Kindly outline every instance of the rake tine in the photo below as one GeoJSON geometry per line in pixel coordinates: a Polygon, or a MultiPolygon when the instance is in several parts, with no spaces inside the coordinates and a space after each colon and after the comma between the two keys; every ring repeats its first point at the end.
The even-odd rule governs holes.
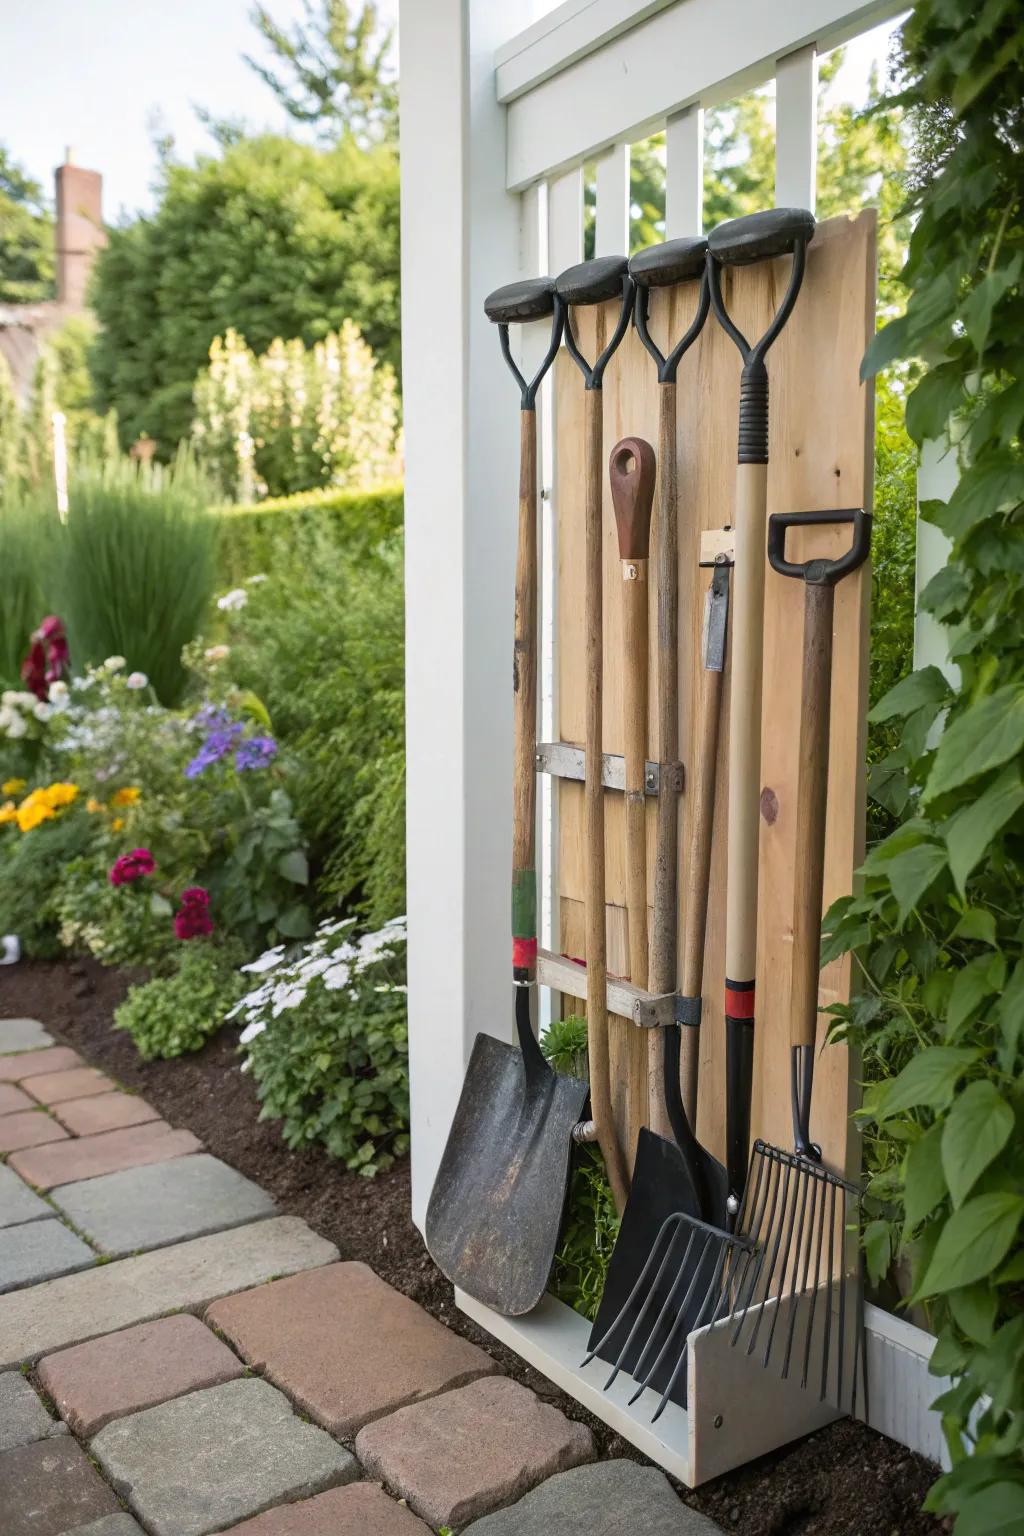
{"type": "MultiPolygon", "coordinates": [[[[759,1280],[764,1261],[765,1249],[760,1249],[747,1290],[746,1303],[730,1341],[732,1348],[737,1344],[748,1314],[759,1280]]],[[[759,1239],[764,1219],[764,1211],[767,1206],[769,1188],[772,1192],[772,1203],[767,1225],[767,1232],[771,1232],[781,1176],[772,1177],[773,1163],[769,1168],[761,1211],[757,1222],[755,1242],[759,1239]]],[[[738,1295],[736,1311],[741,1306],[741,1299],[738,1295]]]]}
{"type": "Polygon", "coordinates": [[[821,1209],[818,1216],[814,1282],[811,1297],[811,1301],[805,1345],[804,1362],[801,1383],[801,1388],[806,1390],[808,1378],[813,1325],[819,1288],[821,1258],[824,1238],[825,1216],[825,1207],[827,1186],[822,1185],[821,1209]]]}
{"type": "MultiPolygon", "coordinates": [[[[657,1286],[662,1277],[675,1241],[674,1235],[664,1262],[632,1327],[625,1343],[617,1356],[613,1369],[602,1390],[609,1390],[623,1366],[627,1352],[645,1320],[648,1310],[657,1293],[657,1286]]],[[[637,1361],[637,1370],[641,1365],[652,1338],[656,1336],[665,1308],[669,1304],[681,1277],[685,1275],[688,1258],[697,1234],[691,1231],[676,1277],[669,1292],[669,1296],[648,1335],[647,1341],[637,1361]]],[[[676,1236],[682,1229],[682,1223],[677,1223],[676,1236]]]]}
{"type": "Polygon", "coordinates": [[[645,1360],[660,1327],[674,1302],[677,1290],[685,1278],[685,1267],[681,1267],[633,1372],[634,1378],[638,1383],[637,1389],[628,1401],[630,1406],[639,1398],[662,1363],[684,1318],[695,1287],[699,1281],[705,1253],[711,1237],[705,1232],[703,1244],[694,1274],[681,1304],[676,1309],[676,1315],[662,1348],[644,1377],[640,1376],[645,1360]]]}
{"type": "Polygon", "coordinates": [[[772,1316],[762,1364],[764,1369],[768,1366],[780,1310],[784,1300],[788,1268],[794,1233],[799,1225],[801,1235],[798,1241],[793,1266],[793,1273],[790,1278],[791,1292],[795,1284],[799,1260],[803,1218],[806,1206],[809,1179],[804,1176],[804,1170],[798,1168],[796,1174],[801,1193],[799,1201],[795,1198],[792,1203],[789,1226],[779,1279],[778,1302],[772,1316]]]}
{"type": "Polygon", "coordinates": [[[787,1206],[791,1169],[787,1161],[785,1168],[785,1179],[782,1192],[782,1206],[778,1225],[775,1231],[775,1239],[767,1276],[764,1295],[762,1299],[751,1335],[748,1341],[747,1351],[748,1357],[753,1353],[764,1314],[765,1305],[769,1297],[785,1223],[785,1214],[787,1206]]]}
{"type": "Polygon", "coordinates": [[[839,1282],[838,1350],[836,1403],[838,1410],[842,1411],[842,1397],[844,1362],[846,1307],[846,1249],[848,1240],[847,1223],[847,1202],[846,1191],[843,1187],[838,1194],[841,1201],[841,1236],[839,1282]]]}
{"type": "Polygon", "coordinates": [[[858,1336],[854,1368],[854,1416],[856,1412],[857,1372],[857,1363],[861,1363],[862,1373],[863,1418],[866,1423],[869,1417],[867,1348],[865,1314],[865,1288],[858,1254],[857,1322],[858,1336]]]}
{"type": "MultiPolygon", "coordinates": [[[[818,1192],[821,1181],[816,1175],[810,1180],[811,1196],[811,1205],[807,1220],[807,1245],[803,1248],[803,1233],[800,1240],[803,1251],[803,1270],[797,1294],[798,1299],[804,1295],[806,1291],[815,1226],[815,1211],[817,1206],[818,1192]]],[[[788,1379],[789,1368],[799,1309],[795,1302],[791,1310],[789,1331],[782,1368],[782,1379],[788,1379]]]]}
{"type": "Polygon", "coordinates": [[[681,1228],[678,1216],[674,1215],[667,1218],[660,1229],[653,1245],[649,1256],[623,1307],[606,1332],[581,1363],[581,1369],[590,1363],[613,1335],[635,1299],[639,1294],[656,1259],[657,1252],[663,1236],[670,1226],[674,1226],[674,1234],[669,1244],[654,1283],[644,1304],[644,1309],[649,1304],[649,1300],[662,1276],[677,1235],[681,1228]]]}
{"type": "MultiPolygon", "coordinates": [[[[687,1358],[688,1334],[670,1379],[652,1416],[651,1423],[655,1423],[663,1412],[672,1394],[687,1358]]],[[[709,1301],[719,1283],[725,1263],[730,1253],[728,1245],[723,1243],[716,1268],[716,1273],[705,1295],[704,1301],[690,1331],[694,1331],[703,1325],[703,1316],[709,1301]]],[[[722,1305],[723,1298],[726,1293],[723,1288],[719,1293],[719,1299],[710,1322],[715,1322],[722,1305]]]]}
{"type": "Polygon", "coordinates": [[[827,1394],[827,1384],[832,1314],[831,1303],[834,1280],[836,1189],[834,1182],[831,1186],[831,1196],[829,1214],[828,1278],[825,1317],[825,1329],[823,1349],[821,1386],[819,1401],[825,1401],[827,1394]]]}

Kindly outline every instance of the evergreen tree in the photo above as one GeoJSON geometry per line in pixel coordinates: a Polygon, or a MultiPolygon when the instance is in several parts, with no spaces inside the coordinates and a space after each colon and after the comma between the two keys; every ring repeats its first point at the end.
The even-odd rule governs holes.
{"type": "Polygon", "coordinates": [[[54,297],[53,221],[40,185],[29,177],[11,158],[7,150],[0,144],[0,302],[25,303],[42,301],[54,297]]]}

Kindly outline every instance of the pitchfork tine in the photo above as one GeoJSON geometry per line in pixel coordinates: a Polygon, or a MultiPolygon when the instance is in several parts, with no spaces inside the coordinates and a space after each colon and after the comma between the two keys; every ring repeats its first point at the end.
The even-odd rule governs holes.
{"type": "Polygon", "coordinates": [[[847,1203],[845,1187],[838,1193],[841,1200],[841,1242],[839,1260],[839,1305],[838,1328],[839,1337],[838,1346],[836,1404],[838,1409],[842,1412],[842,1401],[846,1312],[846,1259],[847,1231],[847,1203]]]}
{"type": "Polygon", "coordinates": [[[803,1250],[803,1270],[795,1301],[791,1310],[789,1331],[782,1368],[782,1379],[788,1379],[789,1368],[799,1310],[799,1301],[806,1291],[815,1226],[815,1218],[820,1180],[815,1176],[811,1181],[811,1207],[808,1215],[807,1238],[806,1247],[803,1247],[803,1232],[801,1236],[800,1243],[803,1250]]]}
{"type": "Polygon", "coordinates": [[[694,1273],[682,1302],[676,1310],[676,1315],[664,1344],[644,1377],[640,1375],[647,1355],[661,1326],[674,1302],[678,1289],[684,1281],[686,1274],[684,1261],[660,1312],[632,1374],[639,1385],[629,1401],[630,1405],[638,1399],[662,1363],[681,1324],[685,1319],[687,1309],[700,1276],[704,1258],[710,1238],[705,1232],[701,1250],[694,1273]]]}
{"type": "MultiPolygon", "coordinates": [[[[657,1293],[657,1286],[664,1273],[675,1242],[675,1237],[682,1228],[677,1222],[677,1229],[666,1253],[665,1259],[623,1346],[616,1359],[613,1370],[602,1390],[607,1391],[613,1383],[622,1367],[627,1352],[638,1332],[657,1293]]],[[[642,1362],[651,1339],[656,1335],[664,1309],[672,1297],[681,1276],[685,1274],[688,1258],[696,1237],[696,1230],[690,1234],[676,1278],[669,1293],[669,1297],[648,1335],[648,1340],[637,1362],[637,1369],[642,1362]]]]}
{"type": "Polygon", "coordinates": [[[821,1199],[821,1210],[817,1230],[814,1283],[812,1291],[805,1345],[803,1369],[800,1389],[806,1389],[808,1379],[814,1320],[819,1288],[821,1258],[824,1238],[826,1189],[823,1187],[821,1199]]]}
{"type": "Polygon", "coordinates": [[[772,1281],[782,1239],[791,1173],[791,1169],[788,1162],[785,1166],[785,1179],[782,1192],[782,1207],[771,1258],[765,1283],[765,1295],[759,1308],[753,1329],[747,1347],[748,1356],[753,1353],[764,1314],[765,1305],[770,1295],[772,1281]]]}
{"type": "Polygon", "coordinates": [[[591,1362],[615,1332],[627,1310],[639,1294],[656,1259],[658,1248],[664,1234],[670,1226],[674,1226],[675,1234],[671,1240],[649,1296],[653,1291],[661,1277],[675,1241],[675,1237],[681,1229],[677,1216],[667,1217],[659,1231],[647,1260],[625,1303],[607,1331],[581,1363],[581,1369],[591,1362]]]}
{"type": "Polygon", "coordinates": [[[822,1361],[821,1387],[819,1401],[825,1401],[827,1394],[827,1383],[832,1314],[831,1300],[834,1277],[835,1241],[836,1186],[832,1183],[829,1213],[828,1278],[825,1317],[825,1328],[822,1361]]]}
{"type": "MultiPolygon", "coordinates": [[[[769,1190],[772,1190],[772,1202],[766,1230],[770,1233],[778,1197],[779,1178],[773,1178],[773,1165],[769,1163],[769,1170],[765,1185],[761,1208],[751,1240],[756,1244],[760,1237],[769,1196],[769,1190]]],[[[732,1336],[731,1345],[735,1346],[740,1336],[758,1284],[764,1260],[764,1250],[759,1250],[757,1261],[753,1265],[752,1271],[747,1287],[746,1303],[732,1336]]],[[[737,1313],[742,1303],[742,1296],[738,1293],[736,1307],[737,1313]]],[[[763,1156],[760,1160],[762,1167],[769,1161],[763,1156]]]]}
{"type": "MultiPolygon", "coordinates": [[[[662,1394],[661,1398],[651,1420],[652,1425],[658,1420],[671,1396],[687,1358],[688,1336],[684,1342],[669,1382],[662,1394]]],[[[699,1313],[693,1324],[692,1331],[703,1325],[702,1319],[709,1300],[719,1285],[724,1264],[728,1257],[730,1251],[724,1244],[716,1267],[717,1271],[707,1291],[699,1313]]],[[[713,1315],[710,1321],[712,1325],[717,1319],[727,1292],[724,1284],[719,1291],[719,1299],[713,1315]]]]}
{"type": "Polygon", "coordinates": [[[798,1169],[796,1176],[802,1192],[799,1202],[794,1198],[792,1205],[785,1249],[784,1249],[777,1293],[778,1303],[773,1313],[762,1364],[764,1369],[768,1366],[780,1310],[784,1300],[787,1274],[794,1233],[798,1224],[798,1213],[797,1208],[799,1203],[799,1215],[800,1237],[798,1241],[791,1280],[791,1294],[795,1284],[799,1262],[800,1244],[802,1240],[802,1226],[807,1197],[808,1179],[803,1176],[803,1171],[798,1169]]]}

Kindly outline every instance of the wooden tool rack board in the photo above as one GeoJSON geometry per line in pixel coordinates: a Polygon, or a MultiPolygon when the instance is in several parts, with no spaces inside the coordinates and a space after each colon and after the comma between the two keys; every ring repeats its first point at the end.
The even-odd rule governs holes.
{"type": "MultiPolygon", "coordinates": [[[[859,364],[875,325],[875,214],[870,211],[821,223],[807,252],[806,276],[793,314],[769,353],[770,405],[769,512],[870,508],[873,458],[872,388],[859,379],[859,364]]],[[[795,840],[801,802],[797,765],[804,587],[766,570],[755,1060],[752,1134],[791,1147],[789,1016],[795,840]]],[[[679,725],[684,776],[702,681],[701,632],[710,570],[698,568],[700,534],[733,523],[741,357],[712,314],[678,373],[679,725]]],[[[853,874],[863,855],[869,567],[863,566],[836,591],[824,906],[852,889],[853,874]]],[[[554,504],[557,518],[556,727],[560,741],[582,746],[585,730],[583,379],[563,347],[555,366],[554,504]]],[[[636,434],[658,444],[658,386],[655,366],[632,326],[604,376],[604,751],[622,753],[621,574],[607,473],[607,455],[621,437],[636,434]]],[[[729,666],[727,660],[700,1036],[699,1139],[724,1161],[725,1105],[724,948],[729,666]]],[[[832,1169],[856,1175],[860,1156],[850,1117],[856,1102],[856,1073],[844,1046],[821,1049],[829,1021],[820,1015],[812,1131],[832,1169]]],[[[553,948],[584,960],[584,792],[582,783],[559,779],[555,827],[559,930],[553,948]]],[[[791,260],[726,270],[722,284],[730,313],[751,342],[762,335],[785,291],[791,260]]],[[[628,974],[623,796],[610,789],[605,794],[609,974],[628,974]]],[[[666,354],[689,325],[697,300],[697,282],[651,292],[650,332],[666,354]]],[[[650,689],[648,758],[657,759],[656,624],[656,538],[653,529],[649,581],[650,689]]],[[[851,537],[848,526],[789,535],[791,558],[840,553],[851,537]]],[[[599,328],[610,334],[617,304],[576,310],[573,323],[584,355],[593,357],[599,328]]],[[[847,958],[824,968],[818,997],[822,1008],[849,997],[850,965],[847,958]]],[[[655,800],[647,801],[649,902],[653,895],[655,800]]],[[[680,858],[686,857],[688,814],[685,780],[680,803],[680,858]]],[[[613,1057],[623,1056],[620,1032],[637,1026],[612,1017],[613,1057]]],[[[562,1015],[585,1011],[583,1002],[563,995],[562,1015]]],[[[680,954],[686,913],[679,912],[680,954]]]]}

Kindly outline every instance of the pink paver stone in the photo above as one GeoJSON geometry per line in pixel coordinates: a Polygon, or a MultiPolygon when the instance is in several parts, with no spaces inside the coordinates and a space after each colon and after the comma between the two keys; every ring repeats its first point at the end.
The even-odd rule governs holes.
{"type": "Polygon", "coordinates": [[[0,1153],[8,1153],[57,1141],[67,1138],[68,1132],[46,1113],[36,1109],[0,1117],[0,1153]]]}
{"type": "Polygon", "coordinates": [[[0,1082],[17,1082],[32,1076],[82,1067],[84,1063],[76,1052],[67,1047],[50,1047],[8,1056],[0,1057],[0,1082]]]}
{"type": "Polygon", "coordinates": [[[160,1162],[201,1150],[201,1142],[187,1130],[173,1130],[165,1121],[160,1120],[142,1125],[66,1141],[11,1154],[9,1166],[31,1184],[44,1191],[63,1184],[91,1178],[129,1168],[160,1162]]]}
{"type": "Polygon", "coordinates": [[[23,1080],[22,1086],[37,1102],[50,1106],[68,1100],[74,1100],[111,1091],[115,1086],[101,1071],[91,1067],[80,1067],[72,1069],[35,1075],[23,1080]]]}
{"type": "Polygon", "coordinates": [[[387,1496],[378,1484],[364,1482],[333,1489],[306,1500],[279,1506],[231,1528],[224,1536],[429,1536],[429,1528],[407,1508],[387,1496]]]}
{"type": "Polygon", "coordinates": [[[76,1136],[88,1136],[158,1120],[160,1113],[139,1096],[116,1091],[112,1091],[59,1103],[54,1110],[58,1118],[76,1136]]]}
{"type": "Polygon", "coordinates": [[[13,1084],[0,1082],[0,1117],[24,1110],[35,1108],[35,1102],[31,1099],[19,1088],[13,1084]]]}
{"type": "Polygon", "coordinates": [[[348,1261],[285,1279],[215,1302],[206,1313],[207,1320],[226,1335],[247,1361],[296,1401],[300,1408],[336,1436],[345,1436],[398,1408],[498,1371],[496,1363],[476,1346],[452,1332],[362,1264],[348,1261]]]}
{"type": "Polygon", "coordinates": [[[466,1522],[514,1502],[551,1475],[594,1459],[594,1442],[589,1428],[573,1422],[518,1383],[501,1377],[481,1381],[403,1409],[361,1430],[356,1440],[356,1454],[369,1475],[381,1479],[431,1525],[461,1528],[466,1522]]]}
{"type": "Polygon", "coordinates": [[[206,1387],[241,1377],[244,1366],[230,1350],[192,1314],[181,1314],[115,1332],[45,1357],[38,1366],[39,1381],[72,1431],[88,1439],[111,1420],[206,1387]]]}

